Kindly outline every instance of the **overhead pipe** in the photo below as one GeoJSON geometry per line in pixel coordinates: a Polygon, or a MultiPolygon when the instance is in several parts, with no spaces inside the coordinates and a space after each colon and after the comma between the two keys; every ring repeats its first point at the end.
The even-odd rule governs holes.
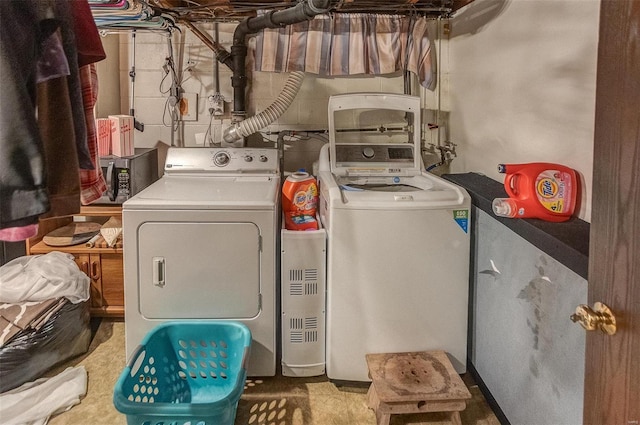
{"type": "Polygon", "coordinates": [[[245,66],[247,52],[246,39],[247,35],[252,34],[266,28],[277,28],[311,19],[317,15],[325,13],[329,10],[330,0],[307,0],[297,4],[296,6],[284,10],[276,11],[271,11],[263,15],[251,18],[247,18],[236,27],[233,38],[233,44],[231,48],[231,55],[234,63],[233,68],[232,85],[234,89],[234,106],[233,115],[242,118],[246,114],[245,107],[245,90],[247,82],[245,66]]]}
{"type": "Polygon", "coordinates": [[[233,62],[230,53],[215,40],[212,40],[198,28],[190,22],[186,20],[181,22],[183,22],[200,40],[216,54],[216,59],[220,62],[226,65],[229,69],[233,70],[233,62]]]}
{"type": "Polygon", "coordinates": [[[247,82],[246,69],[246,57],[247,53],[246,38],[249,34],[253,34],[265,28],[277,28],[311,19],[316,16],[327,12],[330,7],[330,0],[305,0],[290,8],[284,10],[272,11],[260,16],[245,19],[236,27],[231,48],[232,69],[233,71],[232,82],[234,101],[234,107],[232,113],[233,125],[225,130],[223,137],[226,143],[232,143],[267,126],[281,115],[290,105],[302,82],[303,72],[292,73],[282,92],[275,102],[261,114],[254,117],[251,122],[239,123],[246,117],[245,94],[247,82]]]}

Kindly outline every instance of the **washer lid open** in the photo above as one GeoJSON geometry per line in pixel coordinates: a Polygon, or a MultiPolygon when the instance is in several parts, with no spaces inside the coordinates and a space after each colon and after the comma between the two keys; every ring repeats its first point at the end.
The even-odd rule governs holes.
{"type": "Polygon", "coordinates": [[[421,174],[422,169],[420,130],[421,123],[420,110],[420,97],[388,93],[352,93],[330,96],[328,108],[330,153],[330,162],[331,172],[337,176],[412,176],[421,174]]]}

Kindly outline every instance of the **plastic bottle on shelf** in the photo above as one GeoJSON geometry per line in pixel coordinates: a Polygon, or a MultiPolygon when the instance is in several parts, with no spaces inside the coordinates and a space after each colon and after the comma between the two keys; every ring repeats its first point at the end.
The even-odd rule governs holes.
{"type": "Polygon", "coordinates": [[[317,230],[318,226],[316,214],[318,203],[318,191],[316,179],[304,170],[302,169],[293,173],[284,180],[282,191],[282,208],[285,221],[285,228],[288,230],[317,230]]]}
{"type": "Polygon", "coordinates": [[[504,186],[509,198],[495,198],[492,203],[493,211],[496,216],[515,218],[535,218],[555,222],[561,222],[569,220],[573,214],[575,208],[578,191],[578,176],[576,171],[563,165],[550,163],[527,163],[525,164],[502,164],[498,165],[498,171],[505,174],[504,186]]]}

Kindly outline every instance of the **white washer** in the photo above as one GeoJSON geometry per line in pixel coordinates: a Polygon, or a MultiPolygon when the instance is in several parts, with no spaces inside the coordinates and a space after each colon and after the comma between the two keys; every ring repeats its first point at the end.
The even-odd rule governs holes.
{"type": "Polygon", "coordinates": [[[369,381],[365,354],[443,349],[448,352],[455,368],[460,374],[466,370],[467,320],[468,299],[470,199],[465,190],[423,170],[420,152],[420,98],[396,94],[364,93],[332,96],[329,101],[329,144],[323,147],[319,163],[320,198],[320,215],[327,232],[327,321],[326,364],[327,376],[332,380],[369,381]]]}
{"type": "Polygon", "coordinates": [[[250,328],[253,337],[248,372],[250,376],[274,376],[276,364],[276,243],[280,186],[277,151],[272,149],[228,148],[171,148],[168,152],[163,177],[123,204],[126,351],[128,358],[148,331],[160,323],[171,320],[188,320],[227,319],[242,322],[250,328]]]}

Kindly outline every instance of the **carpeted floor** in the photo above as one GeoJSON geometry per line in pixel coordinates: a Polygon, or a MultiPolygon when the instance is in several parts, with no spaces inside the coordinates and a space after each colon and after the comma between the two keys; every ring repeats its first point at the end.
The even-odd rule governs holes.
{"type": "MultiPolygon", "coordinates": [[[[366,387],[338,387],[324,377],[308,378],[289,378],[277,376],[272,378],[255,379],[251,378],[247,380],[244,393],[238,405],[235,425],[376,425],[375,414],[366,405],[366,387]]],[[[83,365],[88,372],[88,392],[80,404],[50,420],[50,425],[126,425],[126,417],[115,409],[112,402],[113,387],[125,364],[124,343],[124,322],[104,320],[100,324],[87,354],[72,360],[58,367],[47,375],[53,375],[70,366],[83,365]]],[[[498,425],[499,423],[478,388],[467,375],[464,380],[473,396],[466,409],[461,413],[463,425],[498,425]]],[[[434,413],[419,415],[392,415],[391,425],[415,425],[419,424],[438,425],[449,424],[448,416],[434,413]]]]}

